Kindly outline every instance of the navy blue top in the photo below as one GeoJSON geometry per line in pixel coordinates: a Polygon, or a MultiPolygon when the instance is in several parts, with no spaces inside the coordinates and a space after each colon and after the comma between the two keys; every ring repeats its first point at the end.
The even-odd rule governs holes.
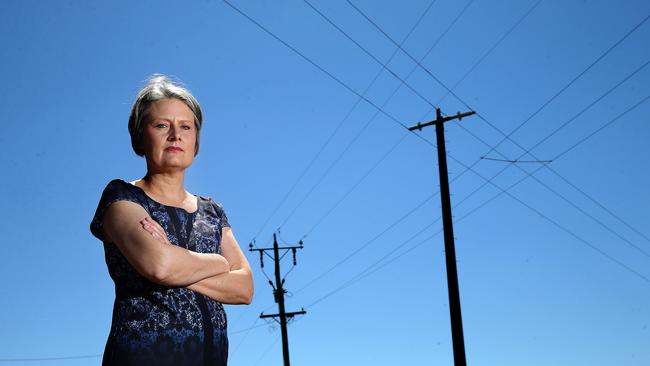
{"type": "Polygon", "coordinates": [[[142,206],[152,218],[164,228],[172,244],[200,253],[220,253],[221,232],[223,227],[230,226],[222,206],[208,197],[197,196],[198,209],[191,214],[182,208],[161,204],[149,197],[141,188],[120,179],[114,179],[108,183],[103,192],[89,229],[103,244],[108,271],[115,284],[115,298],[111,327],[103,357],[103,365],[226,365],[228,352],[227,325],[226,316],[222,303],[183,287],[168,287],[151,282],[137,272],[129,263],[114,243],[107,242],[102,231],[104,213],[111,203],[121,200],[134,202],[142,206]]]}

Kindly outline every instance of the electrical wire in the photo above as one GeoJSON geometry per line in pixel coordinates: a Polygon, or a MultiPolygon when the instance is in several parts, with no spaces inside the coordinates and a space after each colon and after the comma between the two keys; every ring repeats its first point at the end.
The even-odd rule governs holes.
{"type": "MultiPolygon", "coordinates": [[[[302,199],[294,208],[283,222],[283,226],[291,218],[296,211],[307,199],[311,194],[324,180],[334,166],[340,161],[343,156],[356,141],[366,129],[386,106],[403,85],[408,85],[406,82],[417,69],[417,65],[415,65],[404,79],[395,76],[400,82],[379,108],[363,127],[355,136],[339,156],[335,159],[302,199]]],[[[319,218],[314,226],[307,231],[303,238],[310,234],[340,203],[375,169],[404,139],[408,133],[395,144],[382,158],[355,183],[326,213],[319,218]]],[[[392,55],[386,63],[382,63],[374,56],[332,21],[310,3],[305,1],[308,5],[329,23],[382,66],[380,72],[387,68],[388,71],[387,65],[399,50],[399,48],[395,49],[392,55]]],[[[436,40],[429,48],[422,57],[420,61],[424,60],[464,13],[474,1],[470,0],[447,28],[436,40]]],[[[400,44],[400,46],[407,40],[414,28],[411,30],[400,44]]],[[[426,98],[417,93],[427,104],[432,105],[426,98]]]]}
{"type": "MultiPolygon", "coordinates": [[[[310,309],[316,304],[330,297],[334,294],[338,292],[363,278],[366,273],[383,261],[397,250],[413,240],[420,234],[425,231],[429,228],[436,222],[440,220],[440,216],[437,220],[429,224],[423,228],[406,240],[404,241],[384,256],[378,260],[374,262],[359,273],[343,284],[312,302],[304,308],[310,309]]],[[[441,231],[429,236],[417,244],[418,246],[427,242],[440,233],[441,231]]]]}
{"type": "Polygon", "coordinates": [[[281,337],[281,335],[278,335],[270,345],[265,349],[261,355],[253,365],[254,366],[259,365],[262,360],[263,360],[273,347],[277,344],[281,337]]]}
{"type": "MultiPolygon", "coordinates": [[[[227,0],[222,0],[227,4],[258,27],[323,72],[346,89],[356,95],[364,99],[369,105],[380,110],[380,112],[390,120],[408,130],[407,126],[392,115],[384,110],[379,108],[375,103],[363,96],[329,72],[301,53],[296,49],[280,38],[242,11],[233,5],[227,0]]],[[[646,277],[600,249],[575,234],[568,229],[548,217],[548,221],[577,239],[589,247],[618,265],[650,283],[646,277]]],[[[542,216],[540,212],[497,185],[474,170],[472,166],[469,166],[456,159],[448,153],[448,157],[490,184],[533,211],[542,216]]],[[[435,148],[435,145],[418,134],[414,134],[419,138],[426,143],[435,148]]],[[[424,68],[436,81],[443,85],[434,75],[424,68]]],[[[450,93],[460,101],[463,101],[450,89],[450,93]]],[[[385,35],[393,40],[387,34],[385,35]]],[[[605,56],[601,56],[600,59],[605,56]]]]}
{"type": "MultiPolygon", "coordinates": [[[[450,89],[455,90],[486,58],[517,28],[538,6],[543,0],[539,0],[533,4],[500,38],[486,51],[450,89]]],[[[441,104],[444,99],[449,95],[450,95],[450,91],[447,91],[436,103],[437,105],[441,104]]]]}
{"type": "Polygon", "coordinates": [[[363,244],[345,257],[331,266],[325,271],[311,280],[294,292],[295,295],[324,277],[335,269],[343,264],[374,242],[386,233],[417,211],[433,198],[438,193],[436,193],[427,197],[399,218],[363,244]]]}
{"type": "MultiPolygon", "coordinates": [[[[367,129],[379,113],[377,109],[375,113],[364,125],[348,143],[342,151],[330,164],[299,202],[290,212],[288,216],[283,220],[282,225],[286,225],[287,222],[312,194],[318,186],[322,183],[332,170],[367,129]]],[[[388,70],[387,66],[399,51],[399,49],[395,49],[393,53],[385,64],[378,61],[382,67],[371,82],[366,88],[363,93],[364,97],[384,70],[388,70]]],[[[414,30],[424,17],[435,1],[433,1],[421,16],[402,41],[400,45],[407,41],[414,30]]],[[[396,76],[400,80],[400,84],[386,100],[380,108],[384,108],[385,106],[392,98],[405,82],[404,80],[396,76]]],[[[308,2],[307,3],[310,7],[328,20],[321,12],[308,2]]],[[[354,109],[358,106],[359,98],[351,110],[347,113],[348,117],[354,109]]],[[[406,80],[412,73],[412,72],[407,75],[406,80]]],[[[384,155],[383,160],[388,155],[384,155]]],[[[389,70],[391,74],[395,74],[389,70]]],[[[331,21],[330,24],[334,25],[331,21]]]]}
{"type": "MultiPolygon", "coordinates": [[[[346,282],[324,296],[311,303],[308,308],[357,282],[387,265],[388,264],[423,244],[440,233],[440,231],[433,235],[413,246],[401,254],[397,255],[378,268],[372,269],[391,256],[398,250],[412,240],[415,236],[399,245],[393,250],[368,266],[362,271],[346,282]]],[[[500,196],[506,191],[510,190],[530,177],[543,168],[541,165],[538,169],[525,176],[490,198],[458,219],[454,220],[454,224],[459,223],[500,196]]],[[[481,185],[463,199],[454,205],[454,210],[479,191],[493,179],[494,177],[485,181],[482,186],[481,185]]],[[[604,126],[608,126],[616,121],[648,99],[648,96],[639,103],[637,103],[613,119],[607,122],[604,126]]],[[[303,290],[333,270],[338,264],[329,270],[318,276],[299,289],[296,293],[303,290]]],[[[434,222],[439,221],[441,217],[439,216],[434,222]]],[[[348,260],[347,256],[341,263],[348,260]]],[[[596,131],[602,131],[602,127],[596,131]]]]}
{"type": "MultiPolygon", "coordinates": [[[[377,57],[370,52],[358,42],[337,25],[331,19],[326,16],[315,7],[307,0],[303,0],[306,4],[331,25],[352,42],[367,55],[374,61],[391,74],[395,78],[403,84],[416,95],[421,99],[427,103],[431,104],[425,96],[424,96],[393,71],[383,62],[377,57]]],[[[401,48],[401,45],[396,44],[397,46],[401,48]]],[[[470,0],[470,4],[473,0],[470,0]]]]}
{"type": "MultiPolygon", "coordinates": [[[[613,50],[645,23],[650,18],[650,14],[638,23],[622,37],[597,58],[588,66],[555,94],[513,130],[508,134],[504,133],[478,112],[475,112],[477,116],[505,136],[500,142],[493,146],[492,150],[482,156],[487,156],[492,151],[498,147],[502,143],[508,139],[519,146],[517,142],[511,139],[510,136],[520,129],[542,110],[566,90],[581,77],[598,63],[613,50]]],[[[359,8],[349,0],[345,1],[381,33],[392,43],[400,48],[404,54],[414,62],[426,73],[449,93],[468,109],[473,110],[467,103],[448,87],[428,69],[424,66],[407,51],[397,44],[392,37],[391,37],[359,8]]]]}
{"type": "Polygon", "coordinates": [[[384,162],[387,157],[393,153],[396,149],[405,139],[409,135],[408,131],[386,152],[344,193],[336,202],[317,219],[315,224],[311,226],[303,236],[303,239],[310,235],[313,231],[317,227],[354,191],[372,172],[384,162]]]}
{"type": "Polygon", "coordinates": [[[527,151],[533,151],[540,145],[545,142],[575,120],[578,117],[603,99],[646,67],[650,64],[650,60],[648,60],[633,71],[613,86],[600,96],[593,101],[579,112],[554,130],[532,146],[527,151]]]}
{"type": "MultiPolygon", "coordinates": [[[[241,332],[245,332],[244,334],[235,347],[231,350],[229,350],[229,356],[232,357],[238,350],[243,343],[247,338],[250,333],[251,330],[254,329],[258,328],[262,326],[266,326],[266,324],[262,324],[258,325],[257,324],[260,318],[256,317],[254,322],[252,326],[247,329],[241,331],[241,332]]],[[[238,334],[233,332],[233,333],[228,334],[231,335],[238,334]]]]}
{"type": "MultiPolygon", "coordinates": [[[[483,203],[459,219],[454,221],[454,223],[460,222],[468,216],[489,203],[504,193],[510,190],[535,174],[537,172],[543,168],[541,165],[539,168],[525,176],[516,182],[483,203]]],[[[370,241],[340,261],[321,274],[316,277],[300,288],[296,293],[300,292],[325,276],[331,272],[336,268],[347,261],[353,256],[369,245],[370,241]]],[[[574,205],[573,203],[569,202],[573,206],[577,208],[590,217],[602,226],[625,242],[645,255],[649,257],[649,254],[639,247],[635,245],[625,238],[605,225],[599,220],[574,205]]],[[[596,130],[596,132],[602,131],[603,128],[608,126],[615,122],[650,98],[649,96],[631,106],[596,130]]],[[[453,206],[455,210],[458,207],[464,202],[475,194],[492,181],[494,177],[488,179],[480,186],[463,199],[453,206]]],[[[383,256],[379,261],[375,262],[369,266],[363,271],[352,279],[351,284],[362,278],[367,277],[362,273],[364,273],[386,258],[388,256],[383,256]]],[[[335,293],[350,285],[347,283],[333,291],[335,293]]],[[[389,254],[393,253],[398,249],[410,241],[410,239],[394,249],[389,254]]],[[[371,240],[371,242],[379,238],[378,235],[371,240]]],[[[564,154],[556,156],[556,159],[560,158],[564,154]]],[[[580,241],[586,242],[586,240],[579,238],[580,241]]],[[[637,271],[632,270],[635,274],[639,275],[637,271]]],[[[591,133],[589,137],[593,136],[596,133],[591,133]]],[[[441,218],[439,217],[433,222],[436,222],[441,218]]],[[[590,242],[587,246],[594,246],[590,242]]],[[[323,299],[332,295],[325,295],[323,299]]],[[[584,139],[579,140],[583,142],[587,140],[583,138],[584,139]]],[[[569,201],[562,196],[561,196],[565,201],[569,201]]],[[[571,235],[577,237],[576,233],[571,235]]],[[[414,208],[409,214],[415,211],[414,208]]],[[[551,222],[555,225],[558,225],[554,222],[551,222]]],[[[321,299],[315,302],[323,301],[321,299]]],[[[640,276],[645,279],[645,276],[640,276]]],[[[564,227],[563,230],[567,231],[564,227]]]]}
{"type": "MultiPolygon", "coordinates": [[[[541,162],[530,150],[525,148],[509,137],[526,124],[541,111],[585,74],[626,39],[644,24],[650,18],[649,14],[620,38],[604,52],[550,98],[547,100],[527,118],[507,135],[479,113],[476,113],[479,117],[498,132],[504,136],[495,146],[487,144],[484,140],[472,133],[463,126],[459,124],[460,127],[483,143],[490,147],[489,151],[483,155],[483,160],[491,152],[496,150],[499,145],[508,139],[525,152],[516,159],[508,159],[504,154],[498,153],[508,160],[512,160],[516,161],[525,155],[529,155],[535,159],[541,162]]],[[[432,73],[405,50],[401,50],[435,80],[467,108],[472,109],[469,105],[444,84],[437,79],[432,73]]],[[[395,44],[394,40],[380,27],[362,11],[349,0],[346,0],[351,6],[387,38],[395,44]]],[[[535,180],[582,212],[586,212],[546,185],[534,177],[535,180]]],[[[626,239],[623,240],[638,250],[647,255],[646,252],[626,239]]],[[[482,159],[479,159],[468,167],[472,168],[482,159]]],[[[527,171],[518,165],[515,165],[521,170],[527,173],[527,171]]],[[[640,68],[636,70],[632,75],[645,66],[645,64],[640,68]]],[[[591,215],[587,214],[589,218],[596,219],[591,215]]],[[[626,77],[621,83],[627,80],[626,77]]],[[[602,225],[602,222],[595,220],[602,225]]],[[[608,226],[608,230],[613,231],[608,226]]],[[[620,234],[615,234],[621,238],[620,234]]]]}
{"type": "MultiPolygon", "coordinates": [[[[452,89],[459,85],[476,67],[486,59],[488,55],[520,25],[543,0],[540,0],[535,3],[521,16],[517,20],[472,66],[455,84],[452,89]]],[[[386,153],[378,163],[377,163],[353,185],[351,189],[346,192],[329,210],[317,220],[316,224],[311,227],[303,237],[303,238],[310,234],[352,191],[366,178],[377,165],[391,153],[386,153]]],[[[435,47],[454,25],[471,3],[470,1],[454,20],[429,48],[420,59],[420,63],[430,54],[435,47]]],[[[400,88],[403,85],[400,83],[382,105],[383,109],[400,88]]],[[[418,67],[415,64],[405,78],[407,81],[418,67]]],[[[464,170],[463,172],[455,177],[452,182],[468,171],[464,170]]],[[[420,118],[423,119],[432,111],[430,110],[420,118]]],[[[439,104],[449,93],[447,93],[437,104],[439,104]]],[[[372,118],[373,119],[379,114],[378,110],[372,118]]],[[[396,147],[392,146],[391,151],[396,147]]]]}
{"type": "MultiPolygon", "coordinates": [[[[538,163],[551,162],[547,161],[536,160],[532,161],[520,160],[523,156],[530,154],[530,150],[538,146],[567,125],[586,110],[598,102],[612,91],[630,78],[645,66],[645,64],[639,68],[612,88],[574,117],[556,129],[549,135],[543,139],[530,149],[525,149],[520,144],[516,144],[525,151],[520,157],[514,160],[502,159],[498,159],[483,157],[480,159],[499,160],[514,163],[520,163],[525,162],[538,163]]],[[[646,20],[644,20],[627,33],[605,52],[601,55],[585,69],[562,88],[551,98],[548,100],[524,121],[517,129],[524,125],[567,89],[576,81],[610,52],[639,27],[646,20]]],[[[537,182],[585,215],[590,218],[634,248],[638,250],[645,255],[650,257],[648,253],[625,238],[620,234],[612,229],[577,205],[535,177],[533,177],[537,182]]],[[[314,10],[365,52],[371,56],[375,61],[379,62],[377,58],[373,56],[358,42],[353,39],[344,31],[312,5],[305,0],[310,6],[314,10]]],[[[496,146],[491,146],[461,125],[459,126],[490,148],[488,152],[495,151],[496,146]]],[[[515,25],[520,24],[522,20],[526,17],[539,5],[539,0],[525,13],[515,25]]],[[[377,25],[348,0],[352,6],[377,27],[377,25]]],[[[504,135],[502,142],[509,138],[509,135],[504,135]]],[[[510,34],[514,27],[511,27],[506,34],[510,34]]],[[[463,10],[464,12],[471,3],[470,1],[463,10]]],[[[518,166],[519,169],[528,174],[526,170],[518,166]]],[[[504,169],[492,178],[493,179],[506,169],[504,169]]],[[[501,42],[505,37],[501,37],[497,44],[501,42]]],[[[350,192],[349,190],[343,198],[344,199],[350,192]]],[[[445,96],[452,92],[450,89],[445,96]]],[[[331,211],[331,210],[326,213],[326,217],[331,211]]],[[[493,46],[488,53],[495,48],[493,46]]],[[[515,129],[510,135],[516,131],[515,129]]],[[[472,167],[477,164],[475,162],[472,167]]]]}
{"type": "MultiPolygon", "coordinates": [[[[30,362],[53,361],[70,360],[81,359],[98,358],[103,356],[103,354],[92,354],[90,355],[71,356],[53,357],[29,358],[0,358],[0,362],[30,362]]],[[[249,332],[250,330],[264,326],[267,324],[260,324],[262,325],[253,326],[248,328],[235,331],[228,333],[232,335],[237,334],[244,332],[249,332]]]]}
{"type": "MultiPolygon", "coordinates": [[[[541,165],[537,170],[522,178],[504,189],[501,188],[492,183],[492,185],[501,190],[498,193],[487,200],[458,219],[454,220],[454,224],[459,223],[505,193],[555,226],[559,228],[590,248],[637,276],[646,282],[650,283],[650,279],[622,262],[613,257],[585,239],[581,237],[533,207],[512,195],[508,191],[521,183],[543,168],[541,165]]],[[[409,248],[400,254],[395,255],[396,251],[400,249],[415,238],[416,234],[396,247],[378,260],[366,267],[356,275],[331,291],[315,300],[306,307],[308,309],[328,298],[340,291],[365,278],[410,252],[416,248],[424,244],[443,231],[440,230],[409,248]],[[384,260],[384,264],[379,264],[384,260]]],[[[638,102],[634,104],[596,130],[597,132],[617,121],[622,117],[649,99],[650,95],[638,102]]],[[[462,201],[453,207],[455,208],[483,187],[479,187],[462,201]]],[[[486,184],[491,183],[491,179],[483,178],[486,184]]],[[[593,136],[596,133],[591,133],[589,137],[593,136]]],[[[435,222],[439,221],[441,217],[438,217],[435,222]]],[[[582,143],[587,139],[581,139],[582,143]]],[[[423,233],[421,229],[418,234],[423,233]]]]}
{"type": "MultiPolygon", "coordinates": [[[[570,205],[608,231],[650,259],[650,253],[633,243],[629,240],[594,216],[534,176],[534,174],[542,168],[548,166],[548,164],[543,165],[532,173],[515,164],[515,166],[549,191],[570,205]]],[[[649,64],[649,60],[631,73],[613,87],[597,98],[576,114],[570,118],[558,128],[551,132],[549,136],[542,138],[534,147],[539,146],[542,142],[547,141],[549,137],[557,133],[560,129],[565,127],[576,119],[633,76],[649,64]]],[[[555,156],[551,161],[557,160],[567,152],[571,150],[598,132],[611,124],[644,102],[648,98],[646,97],[623,112],[590,135],[579,141],[567,150],[555,156]]],[[[524,152],[516,159],[512,161],[489,179],[492,180],[501,174],[517,160],[528,154],[524,152]]],[[[465,128],[461,125],[459,125],[462,129],[487,146],[491,147],[488,143],[465,128]]]]}
{"type": "Polygon", "coordinates": [[[611,120],[575,143],[568,148],[556,155],[554,159],[556,159],[566,154],[585,142],[591,138],[599,132],[613,123],[633,109],[637,107],[647,101],[650,97],[650,94],[631,106],[611,120]]]}
{"type": "MultiPolygon", "coordinates": [[[[324,179],[336,164],[379,114],[381,109],[385,108],[388,103],[401,88],[404,85],[413,90],[406,82],[418,67],[414,66],[404,79],[401,78],[388,69],[387,65],[399,50],[399,48],[395,49],[388,62],[384,63],[380,61],[359,43],[350,36],[342,29],[320,11],[307,1],[303,0],[316,12],[330,24],[382,66],[381,72],[386,69],[400,81],[398,85],[364,126],[351,141],[337,158],[333,162],[298,204],[294,208],[286,219],[284,220],[283,225],[292,217],[296,210],[302,205],[315,189],[319,185],[324,181],[324,179]]],[[[407,134],[385,154],[382,157],[379,162],[358,180],[334,205],[326,214],[320,217],[317,222],[305,235],[306,236],[328,216],[389,154],[403,141],[407,134]]],[[[470,0],[454,20],[447,28],[437,39],[422,57],[421,61],[426,58],[440,41],[444,37],[472,3],[474,0],[470,0]]],[[[416,94],[428,104],[432,105],[426,98],[416,91],[416,94]]],[[[409,33],[400,44],[400,46],[408,39],[409,33]]]]}
{"type": "MultiPolygon", "coordinates": [[[[470,169],[477,176],[524,206],[568,234],[606,258],[647,282],[650,283],[650,279],[619,260],[615,258],[596,246],[584,239],[556,221],[552,219],[506,190],[502,188],[490,180],[486,178],[474,170],[470,169]]],[[[458,164],[466,168],[470,167],[461,161],[455,158],[450,154],[446,155],[458,164]]]]}
{"type": "MultiPolygon", "coordinates": [[[[353,105],[348,111],[344,118],[339,122],[337,126],[301,173],[291,186],[290,188],[265,221],[256,234],[255,237],[259,236],[268,223],[278,210],[284,203],[294,190],[299,183],[332,140],[363,99],[358,97],[353,105]]],[[[430,10],[436,1],[437,0],[432,0],[409,31],[400,44],[401,45],[408,39],[430,10]]],[[[376,74],[371,82],[367,86],[362,94],[365,95],[375,83],[384,71],[385,66],[383,66],[376,74]]],[[[390,63],[397,53],[400,50],[396,48],[386,63],[390,63]]],[[[343,154],[341,154],[337,159],[341,158],[343,154]]],[[[288,221],[288,218],[284,220],[284,222],[288,221]]]]}
{"type": "Polygon", "coordinates": [[[71,356],[53,357],[31,358],[0,358],[0,362],[34,362],[53,361],[72,360],[83,359],[98,358],[103,356],[103,354],[92,354],[90,355],[71,356]]]}

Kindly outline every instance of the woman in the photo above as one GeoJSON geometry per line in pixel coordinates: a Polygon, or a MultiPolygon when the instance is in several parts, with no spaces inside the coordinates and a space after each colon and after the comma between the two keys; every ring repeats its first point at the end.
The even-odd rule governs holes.
{"type": "Polygon", "coordinates": [[[92,234],[102,241],[109,273],[115,284],[116,294],[111,325],[102,365],[227,365],[227,343],[226,318],[222,304],[250,304],[253,293],[253,281],[251,269],[234,236],[222,206],[208,197],[191,194],[184,189],[185,172],[199,151],[199,134],[202,123],[202,114],[198,102],[188,90],[164,76],[156,75],[149,80],[136,97],[128,123],[132,146],[136,154],[145,158],[148,172],[142,179],[130,182],[117,179],[110,181],[104,190],[90,227],[92,234]]]}

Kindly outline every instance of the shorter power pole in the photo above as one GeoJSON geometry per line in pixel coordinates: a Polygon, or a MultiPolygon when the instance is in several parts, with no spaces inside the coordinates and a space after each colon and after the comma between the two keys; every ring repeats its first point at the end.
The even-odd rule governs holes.
{"type": "Polygon", "coordinates": [[[448,121],[456,119],[460,120],[465,117],[475,114],[473,111],[445,117],[443,117],[440,109],[436,107],[436,119],[432,121],[422,124],[418,122],[415,126],[409,128],[410,131],[416,130],[420,130],[424,127],[435,125],[436,129],[440,187],[445,248],[447,279],[451,322],[454,359],[455,366],[466,366],[466,360],[459,290],[457,271],[451,207],[444,133],[444,123],[448,121]]]}
{"type": "Polygon", "coordinates": [[[278,305],[278,314],[260,314],[260,318],[272,318],[277,321],[275,318],[280,317],[279,323],[281,327],[281,332],[283,344],[283,350],[284,366],[290,366],[289,349],[287,326],[287,319],[292,318],[296,315],[307,314],[303,308],[301,311],[287,313],[285,310],[284,296],[286,292],[284,288],[284,278],[282,278],[280,268],[280,260],[291,250],[293,257],[293,265],[297,265],[296,258],[296,253],[297,249],[303,249],[303,242],[301,239],[298,246],[279,247],[276,235],[274,232],[274,243],[272,248],[253,248],[253,243],[249,244],[249,252],[258,251],[260,254],[260,263],[263,270],[264,266],[263,258],[266,251],[273,250],[273,257],[275,268],[275,285],[269,278],[269,283],[273,289],[275,301],[278,305]],[[282,255],[279,254],[281,249],[284,251],[282,255]]]}

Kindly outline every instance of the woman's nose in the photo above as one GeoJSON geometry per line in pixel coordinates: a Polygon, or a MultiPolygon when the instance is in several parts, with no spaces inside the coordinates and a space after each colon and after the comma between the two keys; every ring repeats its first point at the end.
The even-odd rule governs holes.
{"type": "Polygon", "coordinates": [[[170,138],[174,140],[179,140],[181,136],[181,133],[180,128],[176,127],[173,125],[171,125],[169,135],[170,138]]]}

